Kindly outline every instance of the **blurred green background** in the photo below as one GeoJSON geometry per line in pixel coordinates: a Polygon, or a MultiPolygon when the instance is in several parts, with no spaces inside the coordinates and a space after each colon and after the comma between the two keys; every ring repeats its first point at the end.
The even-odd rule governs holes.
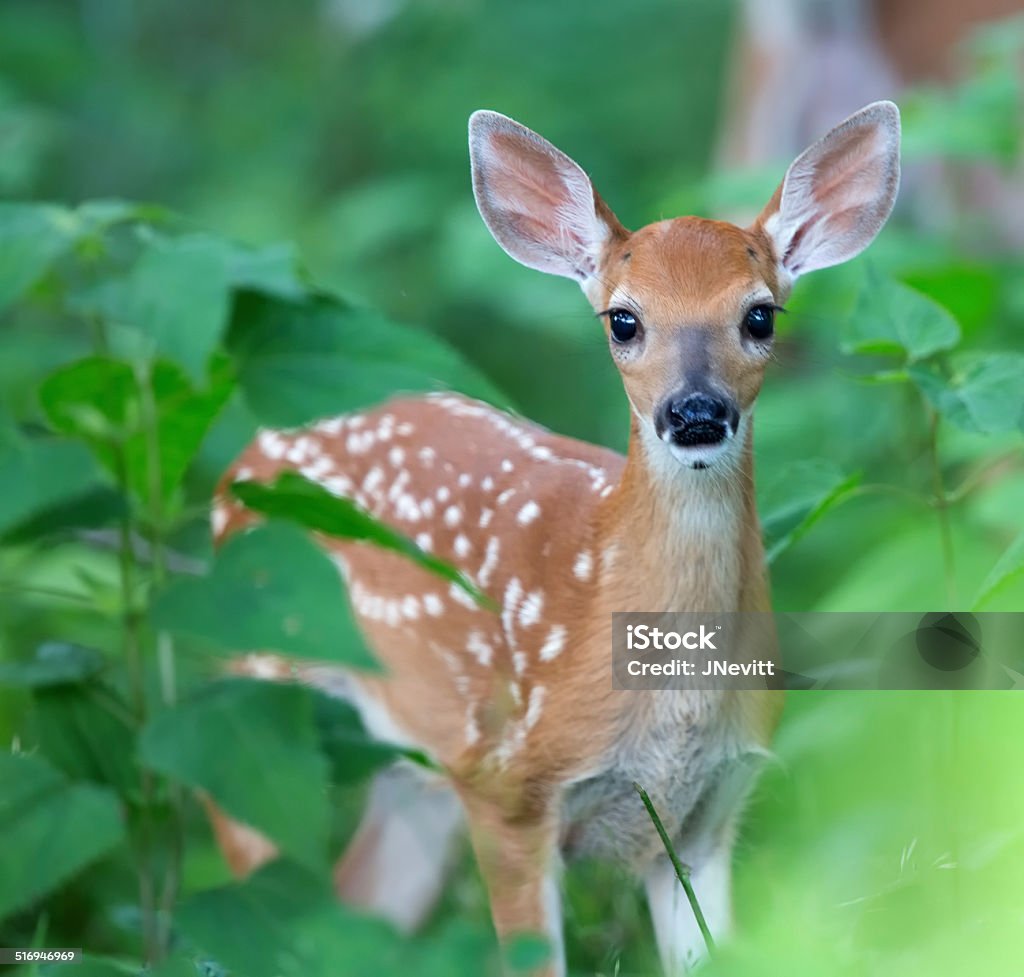
{"type": "MultiPolygon", "coordinates": [[[[525,122],[581,162],[624,223],[632,228],[676,213],[734,213],[768,197],[788,161],[749,173],[726,173],[713,162],[725,122],[734,8],[728,3],[436,0],[221,1],[7,0],[0,5],[0,198],[68,203],[115,198],[150,202],[175,212],[178,232],[204,230],[254,246],[292,240],[309,281],[450,343],[523,414],[565,433],[624,449],[628,412],[598,324],[573,285],[520,268],[493,243],[474,210],[464,127],[471,110],[489,106],[525,122]]],[[[797,287],[757,414],[757,464],[777,608],[797,610],[1021,609],[1024,592],[1022,420],[1024,416],[1024,279],[1020,255],[1007,243],[998,197],[987,210],[969,199],[921,220],[930,178],[965,187],[979,167],[1008,179],[1021,175],[1023,29],[1020,21],[979,31],[964,50],[958,79],[902,92],[909,194],[875,246],[849,267],[821,272],[797,287]]],[[[708,974],[1008,974],[1024,960],[1024,707],[1014,693],[813,693],[791,694],[771,766],[751,806],[737,860],[737,935],[708,974]]],[[[73,610],[38,596],[48,586],[114,587],[116,557],[80,538],[34,540],[23,535],[0,546],[0,660],[19,662],[44,638],[109,644],[109,609],[73,610]]],[[[128,853],[120,850],[0,922],[0,944],[81,945],[121,966],[138,957],[138,915],[128,853]]],[[[580,974],[655,974],[656,959],[640,894],[604,866],[583,865],[568,873],[567,933],[571,971],[580,974]]],[[[88,323],[54,313],[46,282],[0,318],[0,404],[14,427],[28,436],[48,427],[37,394],[47,372],[89,352],[88,323]]],[[[420,972],[476,974],[491,966],[484,896],[468,857],[436,918],[416,943],[420,972]]],[[[210,559],[203,509],[213,482],[255,426],[252,405],[235,389],[188,472],[168,541],[184,561],[210,559]]],[[[185,896],[229,879],[201,816],[186,807],[185,896]]],[[[17,687],[0,696],[0,733],[19,750],[38,748],[39,703],[17,687]]],[[[334,787],[336,843],[351,829],[363,786],[334,787]]],[[[354,973],[343,939],[325,945],[324,973],[354,973]]],[[[0,796],[0,825],[15,803],[0,796]]],[[[99,761],[87,780],[107,778],[99,761]]]]}

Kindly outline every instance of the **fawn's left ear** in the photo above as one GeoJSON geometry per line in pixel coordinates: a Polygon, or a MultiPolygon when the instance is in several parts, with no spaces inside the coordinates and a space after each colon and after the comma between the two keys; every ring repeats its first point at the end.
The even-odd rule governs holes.
{"type": "Polygon", "coordinates": [[[835,265],[855,257],[873,241],[892,211],[898,189],[900,174],[900,115],[895,103],[880,100],[855,113],[802,153],[789,168],[780,187],[755,223],[771,239],[782,273],[791,280],[810,271],[835,265]]]}

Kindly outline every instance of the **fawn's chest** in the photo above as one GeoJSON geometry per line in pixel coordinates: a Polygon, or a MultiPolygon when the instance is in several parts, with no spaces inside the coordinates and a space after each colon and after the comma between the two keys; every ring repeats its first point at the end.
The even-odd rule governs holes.
{"type": "Polygon", "coordinates": [[[640,867],[661,851],[661,843],[634,785],[639,784],[649,793],[670,836],[684,846],[699,844],[700,837],[715,827],[717,794],[733,778],[738,760],[748,747],[735,734],[722,692],[679,691],[653,693],[643,709],[634,709],[625,716],[622,736],[601,770],[568,786],[563,800],[563,849],[567,857],[600,857],[640,867]]]}

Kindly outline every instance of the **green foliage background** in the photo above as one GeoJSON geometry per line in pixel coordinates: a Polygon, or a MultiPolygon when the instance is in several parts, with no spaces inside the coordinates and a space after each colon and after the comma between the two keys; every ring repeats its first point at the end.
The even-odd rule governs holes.
{"type": "MultiPolygon", "coordinates": [[[[244,493],[274,520],[212,557],[206,508],[215,480],[260,424],[297,424],[406,390],[445,385],[509,406],[566,433],[623,448],[628,415],[598,327],[572,285],[516,267],[488,238],[469,193],[464,122],[474,107],[494,107],[529,123],[582,162],[629,227],[678,212],[712,213],[765,199],[785,168],[740,176],[711,172],[732,11],[727,3],[447,2],[258,2],[9,0],[0,7],[0,524],[0,738],[11,747],[0,754],[0,945],[85,946],[92,959],[77,975],[137,974],[147,958],[161,977],[497,972],[484,895],[468,857],[427,931],[408,941],[332,902],[324,874],[351,832],[368,775],[396,754],[367,740],[346,708],[301,689],[216,678],[231,649],[268,646],[294,656],[372,665],[338,594],[338,573],[302,533],[310,525],[423,554],[298,482],[244,493]],[[195,801],[194,787],[272,836],[286,856],[246,884],[232,884],[195,801]]],[[[1020,609],[1023,596],[1024,284],[1020,256],[1000,242],[998,215],[974,209],[924,224],[908,200],[867,256],[799,284],[757,414],[757,465],[776,607],[794,610],[1020,609]]],[[[793,694],[737,856],[738,935],[706,970],[711,975],[1009,973],[1024,948],[1024,784],[1019,775],[1024,712],[1013,693],[813,693],[793,694]]],[[[953,188],[975,162],[1021,173],[1021,23],[979,33],[965,80],[953,89],[918,90],[903,96],[908,180],[940,160],[953,188]]],[[[645,910],[633,885],[601,865],[581,865],[568,872],[568,951],[574,974],[657,972],[645,910]]]]}

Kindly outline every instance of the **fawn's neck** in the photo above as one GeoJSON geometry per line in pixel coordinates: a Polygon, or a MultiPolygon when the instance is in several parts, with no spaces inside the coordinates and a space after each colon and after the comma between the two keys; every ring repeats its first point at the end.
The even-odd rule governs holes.
{"type": "Polygon", "coordinates": [[[737,455],[703,471],[682,466],[659,440],[634,417],[627,461],[621,481],[600,517],[597,529],[605,556],[602,570],[603,598],[618,610],[655,611],[673,610],[732,611],[762,602],[763,554],[754,500],[751,422],[746,418],[736,436],[741,439],[737,455]],[[751,580],[758,593],[751,598],[751,580]]]}

